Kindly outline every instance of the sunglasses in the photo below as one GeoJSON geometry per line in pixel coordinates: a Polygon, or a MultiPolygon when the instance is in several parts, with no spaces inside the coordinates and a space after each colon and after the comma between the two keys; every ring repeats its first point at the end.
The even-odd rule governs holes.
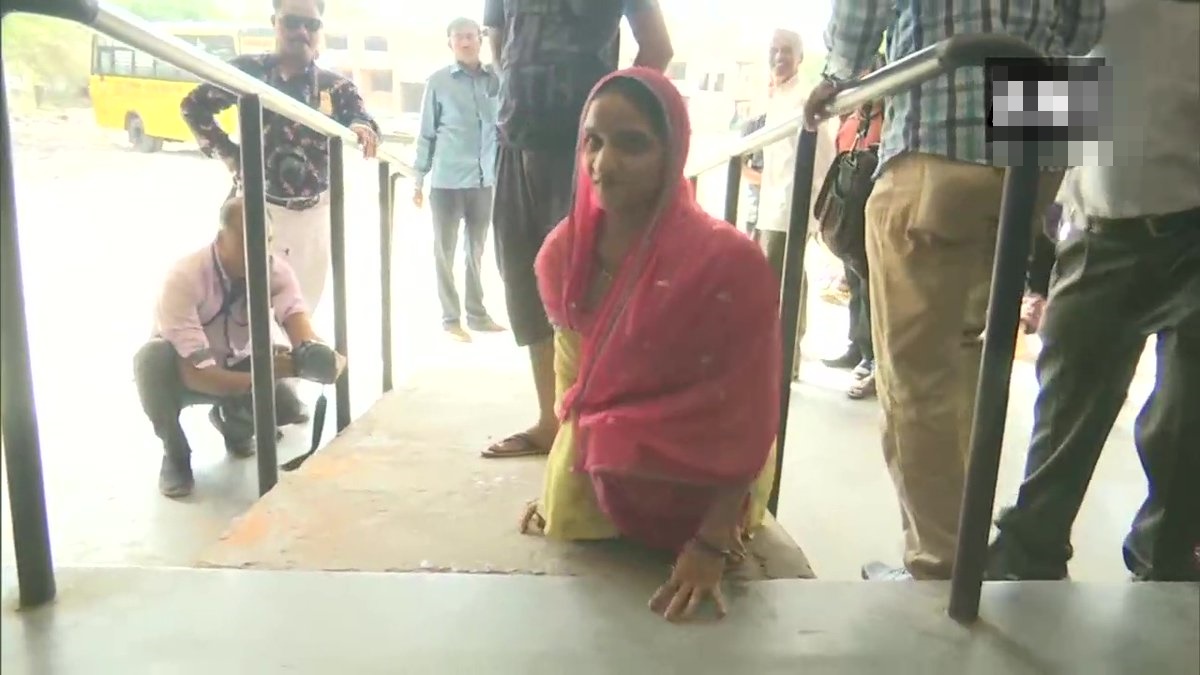
{"type": "Polygon", "coordinates": [[[277,21],[288,31],[295,31],[303,28],[307,30],[310,34],[318,32],[323,26],[322,20],[318,18],[306,17],[288,14],[277,17],[277,21]]]}

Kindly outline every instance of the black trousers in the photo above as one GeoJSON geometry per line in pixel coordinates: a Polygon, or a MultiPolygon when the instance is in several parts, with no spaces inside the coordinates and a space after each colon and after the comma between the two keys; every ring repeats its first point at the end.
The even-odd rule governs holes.
{"type": "Polygon", "coordinates": [[[577,156],[574,144],[551,150],[523,150],[502,145],[498,151],[494,219],[497,262],[505,287],[507,309],[512,333],[518,346],[529,346],[552,339],[553,332],[541,300],[534,269],[536,258],[546,237],[567,215],[571,205],[577,156]]]}
{"type": "Polygon", "coordinates": [[[988,574],[995,577],[1062,578],[1071,555],[1070,532],[1100,454],[1124,402],[1148,336],[1157,336],[1157,377],[1154,389],[1135,421],[1134,440],[1148,483],[1148,495],[1136,515],[1123,547],[1126,565],[1138,578],[1158,580],[1200,579],[1196,555],[1200,540],[1200,208],[1162,220],[1160,228],[1148,228],[1145,221],[1096,223],[1061,243],[1042,327],[1043,348],[1036,363],[1040,387],[1024,480],[1015,505],[998,518],[1000,534],[993,546],[988,574]]]}
{"type": "Polygon", "coordinates": [[[443,324],[448,326],[460,324],[462,307],[454,278],[454,264],[460,227],[465,223],[465,249],[466,257],[465,306],[468,323],[485,322],[489,317],[483,303],[483,290],[481,274],[481,262],[492,215],[492,187],[479,188],[452,189],[434,188],[429,192],[434,230],[434,254],[443,324]]]}
{"type": "MultiPolygon", "coordinates": [[[[135,381],[142,407],[159,439],[163,442],[166,455],[182,459],[190,457],[191,449],[179,421],[179,416],[183,408],[194,405],[210,405],[220,407],[225,420],[224,431],[227,440],[246,440],[254,435],[252,396],[248,394],[232,397],[217,397],[189,390],[184,386],[178,373],[177,354],[172,344],[164,339],[155,338],[143,345],[136,354],[134,360],[135,381]]],[[[275,388],[277,420],[293,419],[302,405],[292,388],[279,381],[275,388]]],[[[250,372],[251,360],[246,358],[229,367],[233,370],[250,372]]]]}
{"type": "Polygon", "coordinates": [[[871,331],[869,287],[867,278],[861,275],[849,266],[844,264],[844,274],[850,289],[850,296],[848,305],[849,315],[849,340],[854,349],[858,351],[862,359],[869,361],[875,361],[871,331]]]}

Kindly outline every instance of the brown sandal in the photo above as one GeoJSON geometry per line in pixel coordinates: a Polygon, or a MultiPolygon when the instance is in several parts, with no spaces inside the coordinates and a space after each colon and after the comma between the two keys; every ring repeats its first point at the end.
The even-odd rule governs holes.
{"type": "Polygon", "coordinates": [[[528,432],[518,432],[490,446],[480,454],[485,458],[505,458],[549,455],[550,449],[539,446],[528,432]]]}
{"type": "Polygon", "coordinates": [[[876,395],[875,375],[872,373],[854,383],[847,392],[847,396],[852,399],[857,400],[873,397],[876,395]]]}

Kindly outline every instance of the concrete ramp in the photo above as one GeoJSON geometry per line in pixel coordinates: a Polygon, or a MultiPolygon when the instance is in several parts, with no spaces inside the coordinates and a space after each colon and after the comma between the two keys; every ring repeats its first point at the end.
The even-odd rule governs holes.
{"type": "Polygon", "coordinates": [[[968,629],[945,617],[948,584],[937,582],[892,583],[773,581],[746,584],[742,592],[730,594],[730,614],[723,622],[671,625],[645,608],[653,585],[591,578],[439,574],[401,574],[109,568],[60,570],[60,601],[46,608],[18,613],[6,608],[1,616],[4,674],[172,673],[178,675],[229,673],[474,675],[753,674],[774,675],[1195,675],[1200,664],[1197,586],[1186,584],[1094,584],[1026,582],[984,585],[981,621],[968,629]]]}
{"type": "MultiPolygon", "coordinates": [[[[472,381],[466,373],[445,372],[410,389],[388,395],[295,473],[281,475],[281,482],[237,521],[199,561],[200,566],[261,569],[346,570],[381,572],[448,572],[553,575],[628,578],[632,575],[661,579],[670,561],[630,546],[614,542],[566,543],[518,534],[518,523],[526,503],[541,494],[544,458],[485,460],[478,455],[494,436],[516,429],[534,407],[523,397],[497,400],[495,388],[461,386],[472,381]]],[[[799,548],[773,520],[754,540],[749,561],[730,576],[746,581],[813,577],[813,571],[799,548]]]]}

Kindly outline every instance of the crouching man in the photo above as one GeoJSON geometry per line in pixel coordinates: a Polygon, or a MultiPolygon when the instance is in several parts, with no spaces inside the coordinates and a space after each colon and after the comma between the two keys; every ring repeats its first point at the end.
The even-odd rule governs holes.
{"type": "MultiPolygon", "coordinates": [[[[249,328],[244,257],[244,235],[241,197],[233,197],[221,206],[219,231],[214,242],[177,262],[169,273],[157,305],[154,337],[138,351],[134,362],[135,378],[142,406],[164,448],[159,484],[160,491],[170,499],[189,495],[195,485],[190,462],[191,449],[178,419],[182,408],[192,405],[212,405],[209,420],[222,434],[227,452],[234,457],[245,458],[255,453],[249,328]]],[[[307,415],[293,390],[282,379],[297,377],[331,383],[344,369],[346,360],[320,341],[314,332],[294,271],[277,255],[270,262],[271,305],[292,347],[276,346],[274,363],[277,426],[307,422],[307,415]]]]}

